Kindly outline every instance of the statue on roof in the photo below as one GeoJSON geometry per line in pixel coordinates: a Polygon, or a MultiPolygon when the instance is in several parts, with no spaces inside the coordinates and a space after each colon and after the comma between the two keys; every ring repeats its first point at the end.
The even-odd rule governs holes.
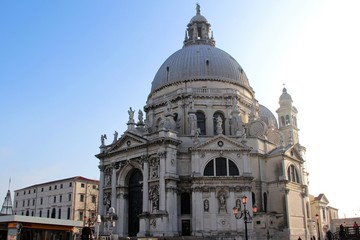
{"type": "Polygon", "coordinates": [[[101,135],[101,146],[105,146],[105,139],[107,139],[107,138],[106,134],[102,134],[104,135],[101,135]]]}
{"type": "Polygon", "coordinates": [[[196,3],[196,14],[200,14],[200,7],[199,3],[196,3]]]}
{"type": "Polygon", "coordinates": [[[134,123],[134,115],[135,111],[131,109],[133,108],[130,107],[129,111],[128,109],[129,119],[129,123],[134,123]]]}

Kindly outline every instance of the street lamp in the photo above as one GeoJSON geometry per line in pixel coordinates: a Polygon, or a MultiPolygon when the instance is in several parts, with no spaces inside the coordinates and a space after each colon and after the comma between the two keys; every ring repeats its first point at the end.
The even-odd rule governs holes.
{"type": "Polygon", "coordinates": [[[317,221],[318,235],[318,240],[322,239],[320,237],[320,233],[319,220],[319,216],[317,213],[315,216],[317,221]]]}
{"type": "MultiPolygon", "coordinates": [[[[252,218],[249,211],[247,210],[246,209],[247,197],[244,195],[241,200],[243,205],[244,205],[244,208],[241,212],[240,206],[235,206],[233,209],[233,213],[236,219],[241,219],[243,216],[245,227],[245,240],[248,240],[248,236],[247,223],[251,223],[252,218]]],[[[255,205],[253,210],[255,213],[257,209],[255,205]]]]}

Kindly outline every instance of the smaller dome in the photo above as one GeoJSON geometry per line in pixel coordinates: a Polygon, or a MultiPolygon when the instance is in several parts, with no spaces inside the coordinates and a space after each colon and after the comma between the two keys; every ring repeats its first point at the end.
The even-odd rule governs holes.
{"type": "Polygon", "coordinates": [[[194,22],[207,22],[207,19],[203,16],[201,15],[200,10],[200,5],[198,4],[196,4],[196,15],[191,19],[189,24],[193,23],[194,22]]]}
{"type": "Polygon", "coordinates": [[[287,100],[291,101],[292,103],[292,100],[291,95],[287,93],[287,89],[285,88],[283,88],[283,92],[279,99],[280,101],[287,100]]]}
{"type": "Polygon", "coordinates": [[[190,24],[194,22],[207,22],[207,19],[203,16],[200,14],[195,15],[190,21],[190,24]]]}
{"type": "Polygon", "coordinates": [[[277,129],[278,129],[277,119],[276,119],[274,115],[269,109],[262,105],[259,105],[259,110],[260,108],[259,115],[261,120],[266,123],[269,128],[274,127],[277,129]]]}

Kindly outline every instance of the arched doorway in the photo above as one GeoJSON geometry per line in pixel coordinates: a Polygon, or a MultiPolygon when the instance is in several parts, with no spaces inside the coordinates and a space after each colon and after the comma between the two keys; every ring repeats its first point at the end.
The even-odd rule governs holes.
{"type": "Polygon", "coordinates": [[[142,213],[142,186],[141,181],[143,180],[143,176],[140,170],[136,169],[130,176],[128,188],[129,196],[128,201],[129,199],[129,213],[128,220],[129,218],[128,227],[128,233],[130,237],[136,236],[136,235],[139,231],[139,219],[138,215],[142,213]]]}

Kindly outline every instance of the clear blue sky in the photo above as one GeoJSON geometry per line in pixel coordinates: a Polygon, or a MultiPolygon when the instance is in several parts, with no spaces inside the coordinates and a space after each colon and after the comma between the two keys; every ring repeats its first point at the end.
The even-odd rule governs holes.
{"type": "Polygon", "coordinates": [[[266,106],[275,113],[284,82],[298,110],[298,124],[300,128],[300,143],[307,148],[307,162],[309,173],[310,193],[316,196],[322,192],[328,197],[331,206],[337,208],[348,217],[360,213],[360,207],[354,185],[358,184],[359,158],[356,152],[359,133],[358,122],[358,93],[360,46],[360,1],[305,0],[205,1],[158,0],[154,1],[90,1],[86,0],[39,1],[15,1],[5,0],[0,2],[0,161],[2,171],[0,175],[0,196],[5,197],[11,177],[11,191],[35,184],[79,175],[95,179],[99,179],[98,160],[93,156],[99,152],[100,135],[105,133],[110,137],[116,129],[121,134],[126,128],[128,107],[138,110],[144,106],[157,70],[167,57],[182,47],[186,26],[195,14],[195,3],[200,2],[201,12],[211,24],[217,46],[232,55],[244,69],[260,103],[266,106]]]}

